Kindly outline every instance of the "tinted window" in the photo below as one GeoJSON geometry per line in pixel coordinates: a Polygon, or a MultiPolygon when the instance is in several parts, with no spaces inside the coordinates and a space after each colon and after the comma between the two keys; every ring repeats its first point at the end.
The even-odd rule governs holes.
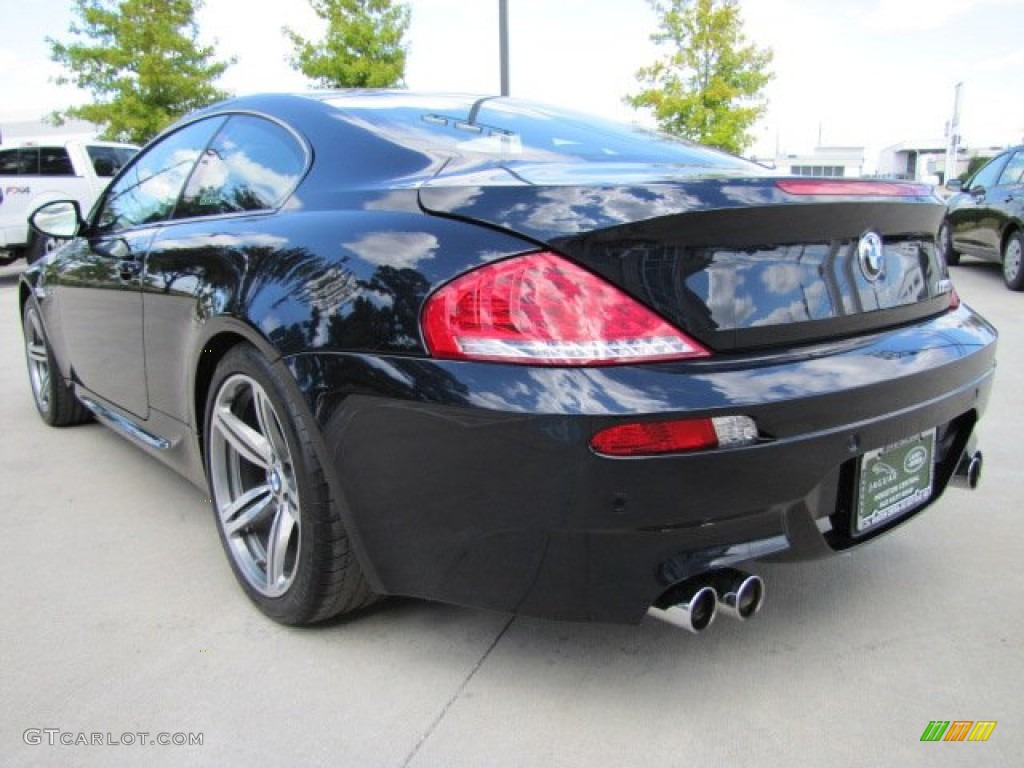
{"type": "Polygon", "coordinates": [[[587,161],[663,163],[688,166],[740,169],[756,173],[764,170],[755,164],[666,135],[656,133],[637,127],[515,99],[482,99],[474,103],[439,97],[422,98],[410,97],[398,102],[370,98],[346,97],[325,100],[340,110],[355,124],[381,134],[387,139],[404,146],[529,161],[587,161]]]}
{"type": "Polygon", "coordinates": [[[100,230],[108,232],[163,220],[171,214],[185,182],[198,159],[222,123],[224,118],[211,118],[187,126],[164,138],[141,155],[115,183],[109,190],[97,223],[100,230]]]}
{"type": "Polygon", "coordinates": [[[7,175],[39,175],[39,148],[20,148],[0,152],[0,174],[7,175]]]}
{"type": "Polygon", "coordinates": [[[45,147],[39,149],[39,174],[45,176],[75,176],[74,170],[67,150],[63,147],[45,147]]]}
{"type": "Polygon", "coordinates": [[[981,187],[988,188],[994,186],[1007,159],[1007,155],[1003,155],[996,158],[978,172],[969,183],[969,188],[981,187]]]}
{"type": "Polygon", "coordinates": [[[231,117],[201,158],[187,186],[181,202],[175,212],[175,218],[272,209],[278,207],[291,192],[299,180],[305,167],[306,156],[302,146],[286,129],[265,119],[246,115],[231,117]]]}
{"type": "Polygon", "coordinates": [[[93,145],[88,145],[86,149],[95,172],[98,177],[112,177],[133,158],[137,150],[126,147],[117,147],[93,145]]]}
{"type": "Polygon", "coordinates": [[[18,175],[18,154],[17,150],[4,150],[0,152],[0,175],[18,175]]]}
{"type": "Polygon", "coordinates": [[[1000,176],[998,183],[1000,186],[1009,185],[1019,185],[1024,184],[1024,151],[1017,151],[1012,157],[1000,176]]]}

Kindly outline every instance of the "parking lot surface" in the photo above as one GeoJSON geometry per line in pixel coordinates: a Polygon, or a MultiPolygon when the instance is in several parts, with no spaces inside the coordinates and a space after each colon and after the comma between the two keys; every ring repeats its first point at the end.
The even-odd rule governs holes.
{"type": "Polygon", "coordinates": [[[1024,296],[1004,289],[998,267],[968,260],[952,274],[962,297],[1002,331],[993,400],[978,432],[987,463],[977,492],[953,489],[917,520],[850,556],[800,564],[757,566],[769,590],[764,611],[745,625],[722,618],[698,637],[650,618],[638,626],[588,625],[525,619],[410,600],[388,600],[357,619],[312,629],[288,629],[263,618],[236,586],[220,546],[206,495],[102,426],[52,430],[37,419],[27,383],[17,308],[17,265],[0,269],[0,481],[4,502],[0,530],[0,766],[355,766],[359,768],[570,766],[1019,766],[1024,750],[1024,487],[1020,477],[1024,379],[1024,296]],[[932,721],[996,721],[986,742],[921,742],[922,733],[932,721]]]}

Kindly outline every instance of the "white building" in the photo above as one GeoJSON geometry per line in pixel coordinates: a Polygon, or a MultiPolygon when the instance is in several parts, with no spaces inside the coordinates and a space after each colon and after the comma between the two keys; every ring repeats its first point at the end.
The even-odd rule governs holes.
{"type": "Polygon", "coordinates": [[[779,172],[800,176],[831,177],[858,177],[862,175],[865,161],[864,147],[840,147],[818,146],[810,154],[778,154],[774,159],[774,166],[779,172]]]}
{"type": "MultiPolygon", "coordinates": [[[[879,154],[878,175],[887,177],[925,182],[935,184],[945,183],[943,177],[946,160],[946,139],[926,139],[922,140],[905,141],[885,148],[879,154]]],[[[980,156],[993,156],[1001,151],[1004,147],[976,147],[968,148],[961,146],[957,161],[957,176],[966,172],[971,159],[980,156]]]]}

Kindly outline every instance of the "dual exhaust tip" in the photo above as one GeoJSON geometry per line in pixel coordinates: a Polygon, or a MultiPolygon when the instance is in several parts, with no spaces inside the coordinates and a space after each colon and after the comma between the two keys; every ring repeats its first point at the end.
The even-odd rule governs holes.
{"type": "Polygon", "coordinates": [[[719,611],[732,618],[742,621],[749,619],[761,609],[765,595],[765,585],[760,577],[732,569],[721,569],[696,576],[669,588],[649,614],[694,633],[700,633],[711,624],[719,611]]]}
{"type": "MultiPolygon", "coordinates": [[[[760,577],[729,568],[710,571],[690,578],[673,586],[665,592],[648,614],[694,633],[700,633],[709,626],[719,612],[741,621],[749,619],[761,609],[765,595],[765,585],[760,577]]],[[[971,446],[962,455],[949,483],[973,491],[979,485],[983,464],[983,454],[971,446]]]]}

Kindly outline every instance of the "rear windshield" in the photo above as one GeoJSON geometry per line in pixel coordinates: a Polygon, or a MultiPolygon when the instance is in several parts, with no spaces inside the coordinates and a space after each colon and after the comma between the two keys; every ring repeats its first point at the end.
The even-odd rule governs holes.
{"type": "Polygon", "coordinates": [[[96,145],[88,145],[86,149],[95,172],[98,177],[112,177],[139,151],[133,148],[96,145]]]}
{"type": "Polygon", "coordinates": [[[344,97],[326,101],[344,112],[352,121],[399,144],[416,148],[439,150],[459,154],[479,154],[531,161],[601,161],[619,163],[649,163],[749,170],[758,167],[739,158],[646,129],[521,100],[504,98],[485,98],[475,102],[452,98],[438,97],[431,102],[421,97],[402,102],[344,97]]]}

